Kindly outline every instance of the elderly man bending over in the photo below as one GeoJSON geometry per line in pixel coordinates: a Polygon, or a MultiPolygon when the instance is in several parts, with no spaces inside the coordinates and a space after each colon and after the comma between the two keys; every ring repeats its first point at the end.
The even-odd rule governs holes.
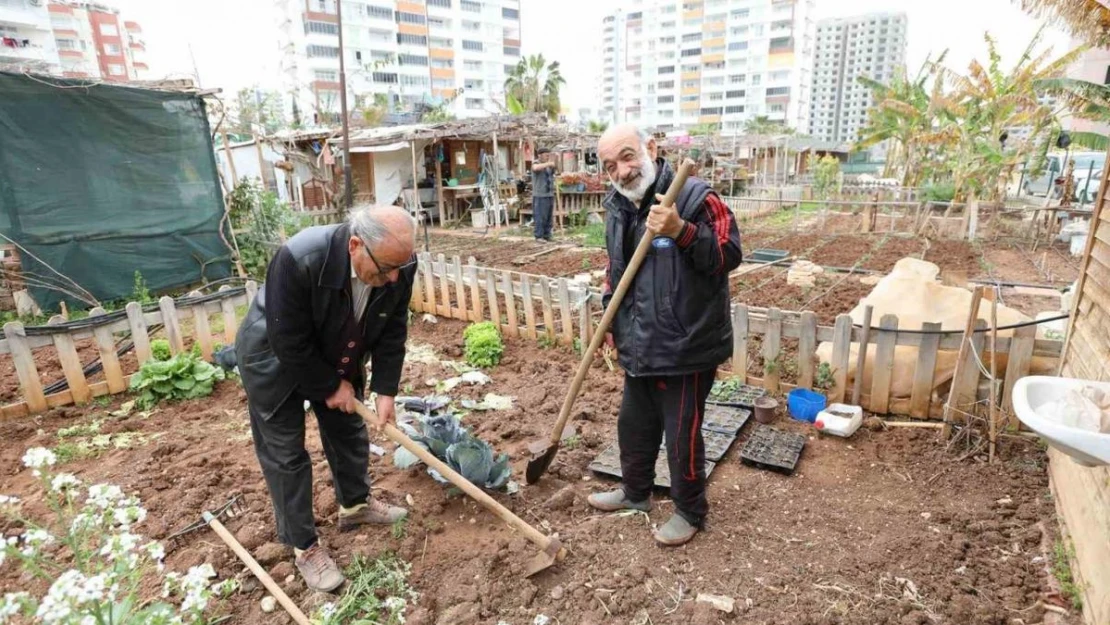
{"type": "Polygon", "coordinates": [[[367,359],[373,365],[369,388],[376,393],[376,427],[395,420],[394,398],[397,392],[405,353],[408,307],[416,266],[414,251],[415,225],[406,211],[397,207],[372,207],[353,210],[348,223],[308,228],[286,241],[270,263],[264,287],[252,304],[236,339],[236,356],[247,397],[254,444],[274,508],[279,539],[294,548],[296,566],[311,589],[328,592],[344,583],[343,575],[325,547],[317,539],[313,506],[311,459],[304,446],[306,400],[315,414],[339,505],[338,528],[343,532],[367,523],[390,524],[406,516],[407,511],[371,498],[368,470],[369,439],[366,424],[353,410],[364,394],[367,359]]]}
{"type": "Polygon", "coordinates": [[[615,490],[589,496],[590,505],[604,511],[631,509],[648,511],[656,461],[664,434],[675,513],[655,534],[656,541],[664,545],[681,545],[694,537],[707,515],[704,444],[700,430],[706,401],[718,366],[732,355],[728,273],[742,262],[739,232],[732,213],[705,181],[691,177],[684,185],[674,208],[656,205],[675,176],[667,162],[658,156],[655,140],[631,124],[611,128],[599,139],[598,156],[614,187],[603,202],[607,210],[606,241],[609,262],[603,302],[608,306],[611,285],[618,284],[646,227],[657,235],[614,319],[612,333],[626,377],[618,421],[618,434],[623,484],[615,490]]]}

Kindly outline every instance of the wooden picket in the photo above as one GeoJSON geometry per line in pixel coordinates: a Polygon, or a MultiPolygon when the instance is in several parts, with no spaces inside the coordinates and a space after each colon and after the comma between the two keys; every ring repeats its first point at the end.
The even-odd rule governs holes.
{"type": "MultiPolygon", "coordinates": [[[[137,361],[141,364],[151,357],[149,326],[161,325],[172,352],[179,353],[187,348],[181,322],[186,320],[191,328],[191,341],[199,346],[206,358],[211,356],[214,344],[208,317],[213,314],[222,315],[224,322],[224,338],[228,344],[233,342],[238,322],[236,307],[249,303],[257,293],[258,285],[252,281],[247,283],[243,293],[222,287],[213,298],[203,302],[191,302],[187,298],[180,305],[169,297],[162,297],[156,310],[145,313],[138,302],[127,303],[124,316],[116,315],[96,324],[97,319],[108,315],[99,307],[89,311],[90,324],[76,329],[60,325],[64,320],[59,316],[52,317],[47,325],[48,333],[38,329],[32,336],[20,321],[4,324],[4,338],[0,340],[0,355],[10,355],[19,381],[21,400],[0,407],[0,418],[10,418],[43,412],[49,408],[85,403],[96,397],[126,392],[131,376],[123,372],[123,365],[117,351],[117,335],[129,335],[137,361]],[[42,378],[35,360],[35,350],[53,347],[52,357],[59,363],[68,389],[46,395],[47,384],[42,378]],[[90,383],[85,374],[76,341],[91,340],[104,374],[104,381],[90,383]]],[[[190,293],[190,299],[200,293],[190,293]]]]}

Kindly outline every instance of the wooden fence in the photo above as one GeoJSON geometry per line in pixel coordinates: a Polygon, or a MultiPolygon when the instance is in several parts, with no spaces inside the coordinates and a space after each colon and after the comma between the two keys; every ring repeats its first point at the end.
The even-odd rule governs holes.
{"type": "MultiPolygon", "coordinates": [[[[494,320],[506,336],[533,339],[544,337],[552,343],[588,345],[601,314],[601,292],[570,280],[477,266],[473,259],[465,265],[457,255],[449,260],[441,254],[434,258],[424,253],[420,259],[420,270],[411,301],[413,310],[466,321],[494,320]]],[[[857,364],[849,361],[852,343],[861,341],[862,331],[846,313],[837,317],[834,326],[818,326],[816,314],[735,305],[732,311],[733,341],[732,372],[743,372],[744,380],[773,392],[784,392],[797,387],[813,389],[817,373],[816,351],[821,343],[832,343],[833,387],[826,392],[831,402],[841,401],[851,394],[846,380],[857,364]],[[749,375],[749,342],[759,339],[762,361],[779,363],[777,367],[765,369],[763,377],[749,375]],[[788,384],[780,380],[785,369],[797,370],[797,384],[788,384]],[[797,349],[786,358],[784,338],[797,340],[797,349]]],[[[927,324],[919,331],[899,332],[899,319],[886,314],[868,334],[868,345],[876,345],[870,387],[862,389],[861,405],[876,414],[893,414],[924,418],[940,418],[944,406],[933,396],[939,352],[957,353],[962,339],[962,330],[939,333],[940,324],[927,324]],[[910,398],[892,398],[895,347],[910,346],[918,348],[910,398]]],[[[999,337],[997,351],[1010,359],[1002,385],[1003,409],[1008,411],[1010,392],[1016,380],[1029,374],[1033,356],[1059,359],[1062,342],[1036,339],[1036,326],[1017,328],[1013,337],[999,337]]],[[[968,360],[959,366],[960,378],[954,383],[958,406],[966,408],[976,401],[982,375],[969,350],[968,360]]],[[[984,332],[975,333],[975,353],[984,357],[984,332]]]]}
{"type": "Polygon", "coordinates": [[[0,342],[0,355],[9,354],[19,381],[21,400],[0,408],[0,417],[6,418],[42,412],[49,408],[87,402],[94,397],[127,391],[131,375],[123,374],[116,339],[117,334],[130,335],[137,361],[141,363],[150,358],[150,327],[160,326],[174,354],[186,350],[184,328],[191,328],[191,336],[206,359],[211,357],[215,341],[211,329],[210,317],[214,315],[222,317],[222,343],[233,344],[239,319],[235,308],[248,304],[257,292],[258,285],[251,280],[242,290],[223,286],[215,296],[203,296],[195,292],[178,301],[166,296],[159,300],[158,309],[146,311],[135,301],[126,305],[126,315],[108,314],[101,308],[92,309],[89,320],[75,328],[66,327],[48,328],[64,321],[60,316],[53,317],[47,327],[25,328],[23,323],[17,321],[4,324],[4,337],[0,342]],[[90,383],[74,342],[93,338],[104,375],[104,381],[90,383]],[[47,385],[40,374],[35,357],[60,364],[68,389],[49,394],[44,391],[47,385]],[[53,356],[49,355],[45,347],[53,347],[53,356]],[[98,323],[96,317],[106,317],[98,323]]]}

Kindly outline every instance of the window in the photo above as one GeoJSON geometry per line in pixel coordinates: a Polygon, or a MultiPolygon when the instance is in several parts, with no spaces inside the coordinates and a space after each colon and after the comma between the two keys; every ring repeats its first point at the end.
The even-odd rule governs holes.
{"type": "Polygon", "coordinates": [[[742,74],[738,74],[734,75],[730,75],[729,80],[730,84],[744,84],[746,81],[746,75],[742,74]]]}
{"type": "Polygon", "coordinates": [[[315,70],[314,74],[317,81],[328,82],[338,82],[338,73],[333,70],[315,70]]]}
{"type": "Polygon", "coordinates": [[[454,67],[453,59],[440,59],[433,58],[431,61],[431,67],[435,68],[444,69],[450,69],[454,67]]]}
{"type": "Polygon", "coordinates": [[[481,71],[483,68],[483,62],[474,60],[464,60],[464,69],[468,71],[481,71]]]}
{"type": "Polygon", "coordinates": [[[728,51],[739,51],[748,49],[748,41],[735,41],[728,44],[728,51]]]}
{"type": "Polygon", "coordinates": [[[104,36],[110,36],[115,37],[119,36],[119,32],[117,27],[115,24],[101,23],[99,26],[100,34],[104,36]]]}
{"type": "Polygon", "coordinates": [[[483,51],[484,48],[482,42],[478,41],[466,40],[462,40],[462,47],[464,50],[475,51],[483,51]]]}
{"type": "Polygon", "coordinates": [[[481,31],[482,26],[480,22],[468,20],[462,20],[462,26],[464,30],[478,32],[476,31],[481,31]]]}
{"type": "Polygon", "coordinates": [[[665,96],[659,96],[657,100],[657,104],[666,104],[674,102],[674,95],[667,95],[665,96]]]}
{"type": "Polygon", "coordinates": [[[742,98],[745,97],[745,90],[732,90],[726,92],[726,97],[730,99],[742,98]]]}
{"type": "Polygon", "coordinates": [[[676,25],[676,21],[668,21],[660,23],[660,28],[664,30],[673,29],[676,25]]]}
{"type": "Polygon", "coordinates": [[[700,32],[698,33],[691,33],[683,35],[682,40],[685,43],[699,41],[703,38],[700,32]]]}
{"type": "Polygon", "coordinates": [[[481,12],[481,3],[470,0],[461,0],[460,5],[463,11],[472,12],[481,12]]]}
{"type": "Polygon", "coordinates": [[[429,27],[440,29],[451,29],[452,25],[452,20],[445,18],[430,16],[428,16],[427,19],[429,27]]]}
{"type": "Polygon", "coordinates": [[[666,37],[660,38],[660,45],[672,45],[676,43],[676,38],[672,36],[670,37],[666,37]]]}
{"type": "Polygon", "coordinates": [[[432,80],[432,87],[439,89],[450,89],[454,87],[453,81],[450,79],[446,79],[436,78],[432,80]]]}
{"type": "Polygon", "coordinates": [[[743,9],[736,9],[731,12],[731,17],[734,19],[741,19],[749,17],[750,13],[750,9],[745,8],[743,9]]]}
{"type": "Polygon", "coordinates": [[[109,64],[108,66],[109,74],[116,76],[121,76],[127,74],[124,65],[114,64],[109,64]]]}
{"type": "Polygon", "coordinates": [[[793,37],[779,37],[770,39],[769,51],[772,53],[792,50],[793,46],[793,37]]]}
{"type": "Polygon", "coordinates": [[[367,15],[372,18],[394,20],[393,9],[371,5],[366,5],[367,15]]]}
{"type": "Polygon", "coordinates": [[[687,73],[696,72],[700,72],[700,65],[696,64],[686,64],[682,66],[682,72],[687,73]]]}
{"type": "Polygon", "coordinates": [[[426,0],[427,5],[437,7],[448,8],[452,7],[451,0],[426,0]]]}
{"type": "Polygon", "coordinates": [[[718,77],[711,77],[706,80],[706,84],[713,86],[724,86],[724,76],[718,77]]]}
{"type": "Polygon", "coordinates": [[[429,37],[429,47],[443,48],[448,49],[453,47],[453,40],[449,38],[439,37],[429,37]]]}
{"type": "Polygon", "coordinates": [[[309,21],[305,23],[305,34],[317,34],[334,35],[338,34],[338,26],[335,24],[323,22],[309,21]]]}
{"type": "Polygon", "coordinates": [[[465,101],[466,108],[473,110],[479,110],[483,108],[483,104],[481,99],[467,98],[465,101]]]}
{"type": "Polygon", "coordinates": [[[760,85],[761,83],[761,75],[759,74],[753,74],[751,84],[754,85],[760,85]]]}
{"type": "Polygon", "coordinates": [[[423,35],[414,35],[401,33],[397,33],[397,42],[400,44],[405,44],[427,46],[428,37],[423,35]]]}
{"type": "Polygon", "coordinates": [[[472,79],[468,79],[464,81],[464,88],[470,90],[482,90],[484,87],[484,83],[482,80],[472,79]]]}
{"type": "Polygon", "coordinates": [[[773,88],[767,88],[766,93],[767,97],[790,95],[790,87],[775,87],[773,88]]]}
{"type": "Polygon", "coordinates": [[[785,112],[785,105],[781,104],[772,104],[768,107],[768,111],[772,113],[780,113],[785,112]]]}
{"type": "Polygon", "coordinates": [[[372,80],[377,83],[390,84],[398,84],[398,73],[372,72],[372,80]]]}
{"type": "Polygon", "coordinates": [[[726,66],[724,61],[719,61],[717,62],[706,63],[704,67],[707,70],[724,70],[726,66]]]}
{"type": "Polygon", "coordinates": [[[520,46],[503,46],[503,54],[509,56],[520,56],[520,46]]]}
{"type": "Polygon", "coordinates": [[[627,20],[631,21],[632,20],[638,20],[642,19],[642,12],[632,12],[634,13],[629,13],[627,17],[627,20]]]}
{"type": "Polygon", "coordinates": [[[708,101],[713,102],[718,102],[723,101],[724,98],[722,93],[718,92],[716,93],[712,93],[708,95],[708,101]]]}
{"type": "Polygon", "coordinates": [[[57,39],[56,43],[59,50],[75,50],[78,46],[74,40],[66,39],[57,39]]]}
{"type": "Polygon", "coordinates": [[[691,95],[686,95],[682,96],[681,101],[684,102],[697,102],[700,96],[696,94],[691,95]]]}
{"type": "Polygon", "coordinates": [[[697,56],[701,54],[701,48],[695,48],[691,49],[681,50],[681,57],[688,57],[697,56]]]}
{"type": "Polygon", "coordinates": [[[307,49],[308,56],[312,58],[339,58],[339,48],[331,46],[309,45],[307,49]]]}
{"type": "Polygon", "coordinates": [[[661,81],[657,83],[658,89],[670,89],[674,88],[675,82],[676,81],[670,80],[666,81],[661,81]]]}
{"type": "MultiPolygon", "coordinates": [[[[395,61],[393,54],[387,51],[371,51],[371,60],[388,64],[393,64],[395,61]]],[[[361,61],[361,52],[359,52],[355,54],[361,61]]]]}
{"type": "Polygon", "coordinates": [[[698,81],[694,80],[683,81],[682,85],[684,89],[697,88],[699,85],[698,81]]]}
{"type": "Polygon", "coordinates": [[[700,108],[700,115],[721,115],[722,109],[718,107],[711,107],[709,108],[700,108]]]}
{"type": "Polygon", "coordinates": [[[420,76],[400,75],[400,83],[402,86],[425,87],[429,86],[429,79],[425,76],[420,76]]]}
{"type": "MultiPolygon", "coordinates": [[[[657,74],[661,75],[668,74],[672,74],[676,71],[674,66],[663,66],[658,69],[657,74]]],[[[1110,75],[1110,68],[1108,68],[1108,75],[1110,75]]]]}
{"type": "Polygon", "coordinates": [[[509,8],[505,7],[507,8],[502,8],[502,17],[505,19],[519,19],[519,9],[509,8]]]}
{"type": "Polygon", "coordinates": [[[428,66],[428,56],[423,56],[408,54],[398,54],[398,63],[403,66],[428,66]]]}
{"type": "Polygon", "coordinates": [[[426,24],[426,17],[423,15],[398,11],[396,13],[396,20],[398,23],[417,24],[421,25],[426,24]]]}
{"type": "Polygon", "coordinates": [[[788,80],[790,75],[789,70],[784,70],[780,71],[776,71],[771,73],[768,79],[773,82],[778,81],[788,80]]]}

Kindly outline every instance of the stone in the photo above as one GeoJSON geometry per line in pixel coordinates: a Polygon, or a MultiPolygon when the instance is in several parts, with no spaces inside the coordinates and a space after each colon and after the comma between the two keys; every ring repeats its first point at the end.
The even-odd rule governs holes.
{"type": "Polygon", "coordinates": [[[279,562],[271,568],[269,572],[271,577],[275,580],[287,580],[288,577],[295,574],[295,569],[293,563],[287,560],[279,562]]]}
{"type": "Polygon", "coordinates": [[[565,590],[563,586],[557,585],[550,591],[549,595],[552,600],[557,601],[561,600],[565,594],[565,590]]]}
{"type": "Polygon", "coordinates": [[[573,506],[576,500],[576,494],[572,486],[569,485],[562,488],[545,501],[543,505],[546,508],[552,510],[561,510],[573,506]]]}
{"type": "Polygon", "coordinates": [[[700,593],[696,596],[696,602],[708,604],[715,609],[728,614],[733,613],[735,606],[734,599],[730,597],[700,593]]]}
{"type": "Polygon", "coordinates": [[[268,595],[262,599],[260,603],[261,610],[265,613],[270,613],[274,612],[277,606],[277,600],[272,596],[268,595]]]}
{"type": "Polygon", "coordinates": [[[292,557],[292,550],[281,544],[271,542],[261,545],[255,554],[256,561],[264,565],[272,565],[280,560],[292,557]]]}

